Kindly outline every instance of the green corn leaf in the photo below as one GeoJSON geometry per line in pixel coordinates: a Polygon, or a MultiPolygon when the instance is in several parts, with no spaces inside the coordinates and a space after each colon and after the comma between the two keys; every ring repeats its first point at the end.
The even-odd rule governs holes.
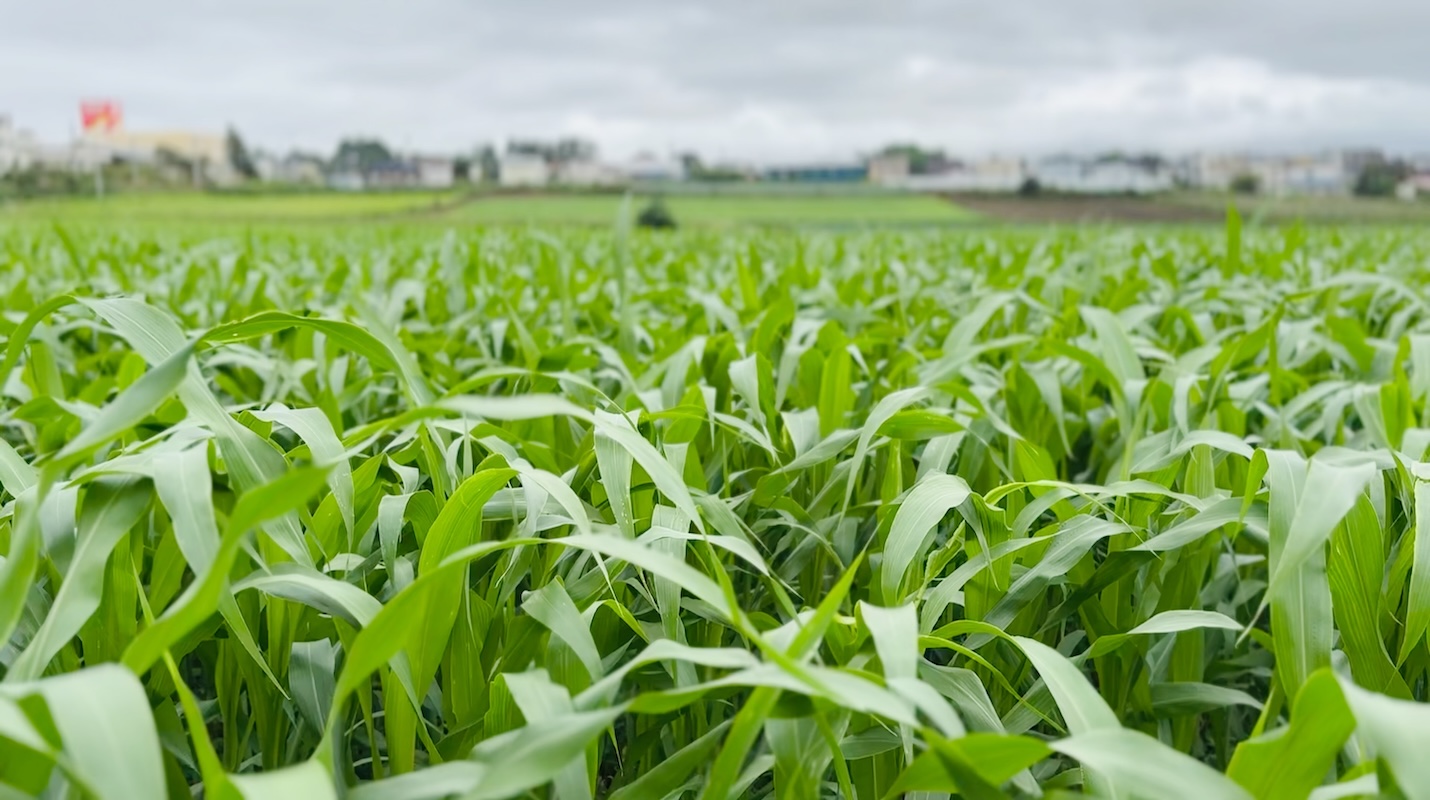
{"type": "Polygon", "coordinates": [[[1290,725],[1239,744],[1226,773],[1259,799],[1305,797],[1320,784],[1333,766],[1338,753],[1357,723],[1333,674],[1328,670],[1321,670],[1310,677],[1300,691],[1290,725]]]}
{"type": "Polygon", "coordinates": [[[881,579],[885,602],[897,602],[901,584],[909,567],[929,545],[936,525],[948,511],[962,504],[970,494],[969,486],[961,479],[950,475],[931,475],[916,483],[896,512],[885,543],[881,572],[881,579]]]}
{"type": "Polygon", "coordinates": [[[114,665],[101,665],[68,674],[53,676],[35,682],[6,684],[0,692],[14,700],[32,696],[40,699],[59,739],[59,747],[73,771],[89,792],[104,800],[124,798],[164,796],[164,782],[159,739],[143,688],[131,672],[114,665]]]}
{"type": "Polygon", "coordinates": [[[1051,748],[1080,762],[1096,771],[1121,793],[1152,798],[1182,798],[1192,786],[1200,797],[1239,799],[1252,796],[1239,785],[1210,767],[1139,732],[1120,728],[1104,728],[1085,732],[1049,744],[1051,748]]]}

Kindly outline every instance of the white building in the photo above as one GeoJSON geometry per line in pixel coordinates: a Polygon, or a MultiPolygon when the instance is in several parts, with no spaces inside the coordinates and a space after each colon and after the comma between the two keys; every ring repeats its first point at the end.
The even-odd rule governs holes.
{"type": "Polygon", "coordinates": [[[187,131],[136,132],[121,128],[89,132],[66,143],[41,142],[28,130],[16,128],[8,117],[0,115],[0,174],[34,166],[63,171],[90,172],[116,160],[147,164],[184,163],[183,172],[196,183],[203,180],[222,185],[236,183],[240,177],[230,164],[226,136],[222,133],[187,131]]]}
{"type": "Polygon", "coordinates": [[[166,131],[135,131],[119,128],[114,130],[92,132],[79,141],[84,142],[88,152],[102,154],[106,158],[116,157],[142,163],[156,163],[171,155],[189,164],[188,168],[197,184],[200,178],[219,185],[232,185],[242,180],[230,162],[227,137],[223,132],[174,130],[166,131]]]}
{"type": "Polygon", "coordinates": [[[1356,175],[1349,167],[1344,156],[1338,152],[1311,156],[1297,156],[1270,160],[1258,174],[1260,181],[1260,191],[1267,194],[1282,195],[1302,194],[1325,195],[1347,194],[1354,186],[1356,175]]]}
{"type": "Polygon", "coordinates": [[[910,158],[904,154],[883,154],[869,158],[867,168],[867,179],[872,183],[888,186],[902,186],[910,177],[910,158]]]}
{"type": "Polygon", "coordinates": [[[1099,194],[1146,194],[1170,190],[1174,184],[1172,172],[1165,167],[1131,159],[1119,158],[1083,159],[1071,156],[1055,156],[1035,162],[1030,175],[1037,181],[1041,188],[1070,193],[1099,194]]]}
{"type": "Polygon", "coordinates": [[[417,182],[421,187],[438,189],[452,187],[455,183],[455,164],[452,159],[437,157],[419,157],[414,160],[417,172],[417,182]]]}
{"type": "Polygon", "coordinates": [[[1026,167],[1020,159],[996,157],[959,164],[939,173],[927,175],[910,175],[897,185],[914,190],[933,191],[994,193],[1009,193],[1017,191],[1028,177],[1026,167]]]}
{"type": "Polygon", "coordinates": [[[544,186],[550,181],[550,170],[545,158],[539,155],[520,153],[506,153],[500,158],[498,166],[499,185],[506,187],[544,186]]]}
{"type": "Polygon", "coordinates": [[[1406,201],[1413,201],[1423,198],[1430,197],[1430,173],[1417,173],[1409,176],[1397,185],[1396,192],[1397,197],[1406,201]]]}
{"type": "Polygon", "coordinates": [[[40,146],[36,152],[36,162],[52,169],[82,172],[92,172],[112,160],[115,154],[113,150],[104,144],[87,139],[77,139],[65,144],[40,146]]]}
{"type": "Polygon", "coordinates": [[[355,170],[338,170],[328,174],[326,180],[328,186],[334,190],[354,192],[363,191],[366,187],[366,182],[363,174],[355,170]]]}
{"type": "Polygon", "coordinates": [[[1279,156],[1261,156],[1222,154],[1202,154],[1189,159],[1185,168],[1185,178],[1188,184],[1197,188],[1215,191],[1229,191],[1236,179],[1248,176],[1255,178],[1258,192],[1273,195],[1291,195],[1300,194],[1327,195],[1346,194],[1353,188],[1357,172],[1346,153],[1331,152],[1311,155],[1279,156]]]}
{"type": "Polygon", "coordinates": [[[296,153],[291,153],[284,157],[280,164],[280,174],[285,181],[292,184],[315,185],[321,185],[324,180],[323,164],[322,159],[316,156],[296,153]]]}
{"type": "Polygon", "coordinates": [[[1041,159],[1032,165],[1030,173],[1042,188],[1063,191],[1076,191],[1080,189],[1087,164],[1083,159],[1068,155],[1059,155],[1041,159]]]}
{"type": "Polygon", "coordinates": [[[27,168],[39,160],[41,147],[31,131],[15,127],[10,117],[0,114],[0,175],[27,168]]]}
{"type": "Polygon", "coordinates": [[[1237,179],[1246,176],[1257,177],[1259,182],[1261,172],[1264,170],[1263,160],[1240,154],[1212,154],[1202,153],[1190,157],[1183,163],[1183,178],[1190,186],[1216,191],[1229,191],[1237,179]]]}
{"type": "Polygon", "coordinates": [[[273,154],[260,151],[252,156],[252,161],[259,179],[264,182],[289,184],[320,185],[325,182],[321,159],[315,156],[291,153],[280,158],[273,154]]]}
{"type": "Polygon", "coordinates": [[[566,185],[577,186],[604,186],[617,185],[623,182],[624,177],[619,169],[592,159],[576,159],[557,164],[554,175],[555,182],[566,185]]]}
{"type": "Polygon", "coordinates": [[[1095,161],[1084,177],[1088,191],[1101,194],[1116,193],[1146,194],[1167,191],[1173,188],[1172,174],[1165,168],[1122,159],[1095,161]]]}
{"type": "Polygon", "coordinates": [[[650,154],[642,154],[619,168],[626,178],[635,182],[666,182],[681,181],[685,179],[685,168],[679,160],[659,158],[650,154]]]}
{"type": "Polygon", "coordinates": [[[251,154],[250,159],[259,180],[265,182],[278,182],[281,168],[281,161],[277,155],[264,151],[256,151],[251,154]]]}
{"type": "Polygon", "coordinates": [[[113,149],[102,143],[91,139],[77,139],[65,144],[43,143],[29,130],[16,128],[8,117],[0,115],[0,175],[37,166],[55,170],[90,172],[110,161],[115,154],[113,149]]]}

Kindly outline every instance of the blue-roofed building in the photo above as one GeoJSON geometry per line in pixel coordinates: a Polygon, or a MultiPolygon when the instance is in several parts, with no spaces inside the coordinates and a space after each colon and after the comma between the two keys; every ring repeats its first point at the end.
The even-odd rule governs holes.
{"type": "Polygon", "coordinates": [[[868,174],[867,165],[855,163],[820,163],[812,164],[779,166],[766,168],[763,174],[765,180],[777,182],[820,183],[852,183],[865,181],[868,174]]]}
{"type": "Polygon", "coordinates": [[[393,188],[413,186],[418,185],[419,171],[417,166],[410,161],[400,160],[393,160],[374,164],[368,169],[364,176],[366,188],[393,188]]]}

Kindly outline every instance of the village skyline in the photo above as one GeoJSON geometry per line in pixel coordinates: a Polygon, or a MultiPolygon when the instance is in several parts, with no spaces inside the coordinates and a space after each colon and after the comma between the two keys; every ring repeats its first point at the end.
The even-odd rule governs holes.
{"type": "Polygon", "coordinates": [[[677,144],[662,152],[609,155],[597,140],[578,136],[518,137],[447,152],[403,149],[375,136],[342,138],[329,153],[297,149],[282,151],[246,139],[236,128],[148,130],[131,127],[119,102],[100,99],[79,104],[79,131],[64,141],[45,140],[0,110],[0,176],[25,170],[98,173],[115,164],[166,167],[195,184],[232,185],[246,181],[318,186],[349,191],[407,186],[441,188],[464,182],[516,187],[565,186],[606,187],[632,183],[688,182],[861,183],[914,191],[1011,193],[1042,190],[1094,194],[1148,194],[1184,188],[1276,194],[1419,194],[1420,185],[1430,186],[1430,155],[1391,152],[1378,147],[1323,148],[1301,151],[1203,149],[1173,154],[1149,148],[1086,151],[1064,148],[1042,153],[999,152],[972,154],[916,142],[892,142],[835,157],[757,161],[714,158],[677,144]]]}
{"type": "Polygon", "coordinates": [[[599,142],[579,137],[511,138],[499,144],[475,145],[462,152],[406,152],[375,137],[348,137],[338,142],[332,154],[302,150],[276,151],[245,140],[238,130],[135,130],[126,123],[122,106],[112,101],[89,101],[80,106],[80,132],[64,142],[46,141],[0,112],[0,175],[30,170],[99,174],[117,164],[165,168],[181,182],[227,186],[247,181],[316,186],[348,191],[400,187],[446,188],[461,183],[486,183],[509,187],[609,187],[632,183],[735,182],[866,184],[913,191],[1010,193],[1046,190],[1090,194],[1150,194],[1182,188],[1274,194],[1408,194],[1412,199],[1430,187],[1430,156],[1392,153],[1377,147],[1329,148],[1306,152],[1204,151],[1180,154],[1159,153],[1154,150],[965,155],[916,143],[891,143],[841,157],[767,162],[708,159],[695,150],[682,148],[624,156],[605,156],[599,142]]]}

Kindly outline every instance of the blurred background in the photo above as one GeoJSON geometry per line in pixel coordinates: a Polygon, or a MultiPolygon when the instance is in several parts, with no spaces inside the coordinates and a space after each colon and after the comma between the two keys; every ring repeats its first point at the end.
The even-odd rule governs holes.
{"type": "Polygon", "coordinates": [[[1033,0],[1014,4],[959,2],[578,2],[466,3],[455,0],[344,4],[127,2],[3,2],[0,43],[0,215],[54,214],[63,203],[92,215],[270,219],[401,218],[475,223],[609,224],[624,192],[662,197],[690,224],[938,225],[1096,220],[1183,222],[1217,219],[1229,200],[1267,217],[1390,220],[1430,218],[1430,61],[1419,56],[1430,5],[1416,0],[1183,2],[1033,0]]]}

